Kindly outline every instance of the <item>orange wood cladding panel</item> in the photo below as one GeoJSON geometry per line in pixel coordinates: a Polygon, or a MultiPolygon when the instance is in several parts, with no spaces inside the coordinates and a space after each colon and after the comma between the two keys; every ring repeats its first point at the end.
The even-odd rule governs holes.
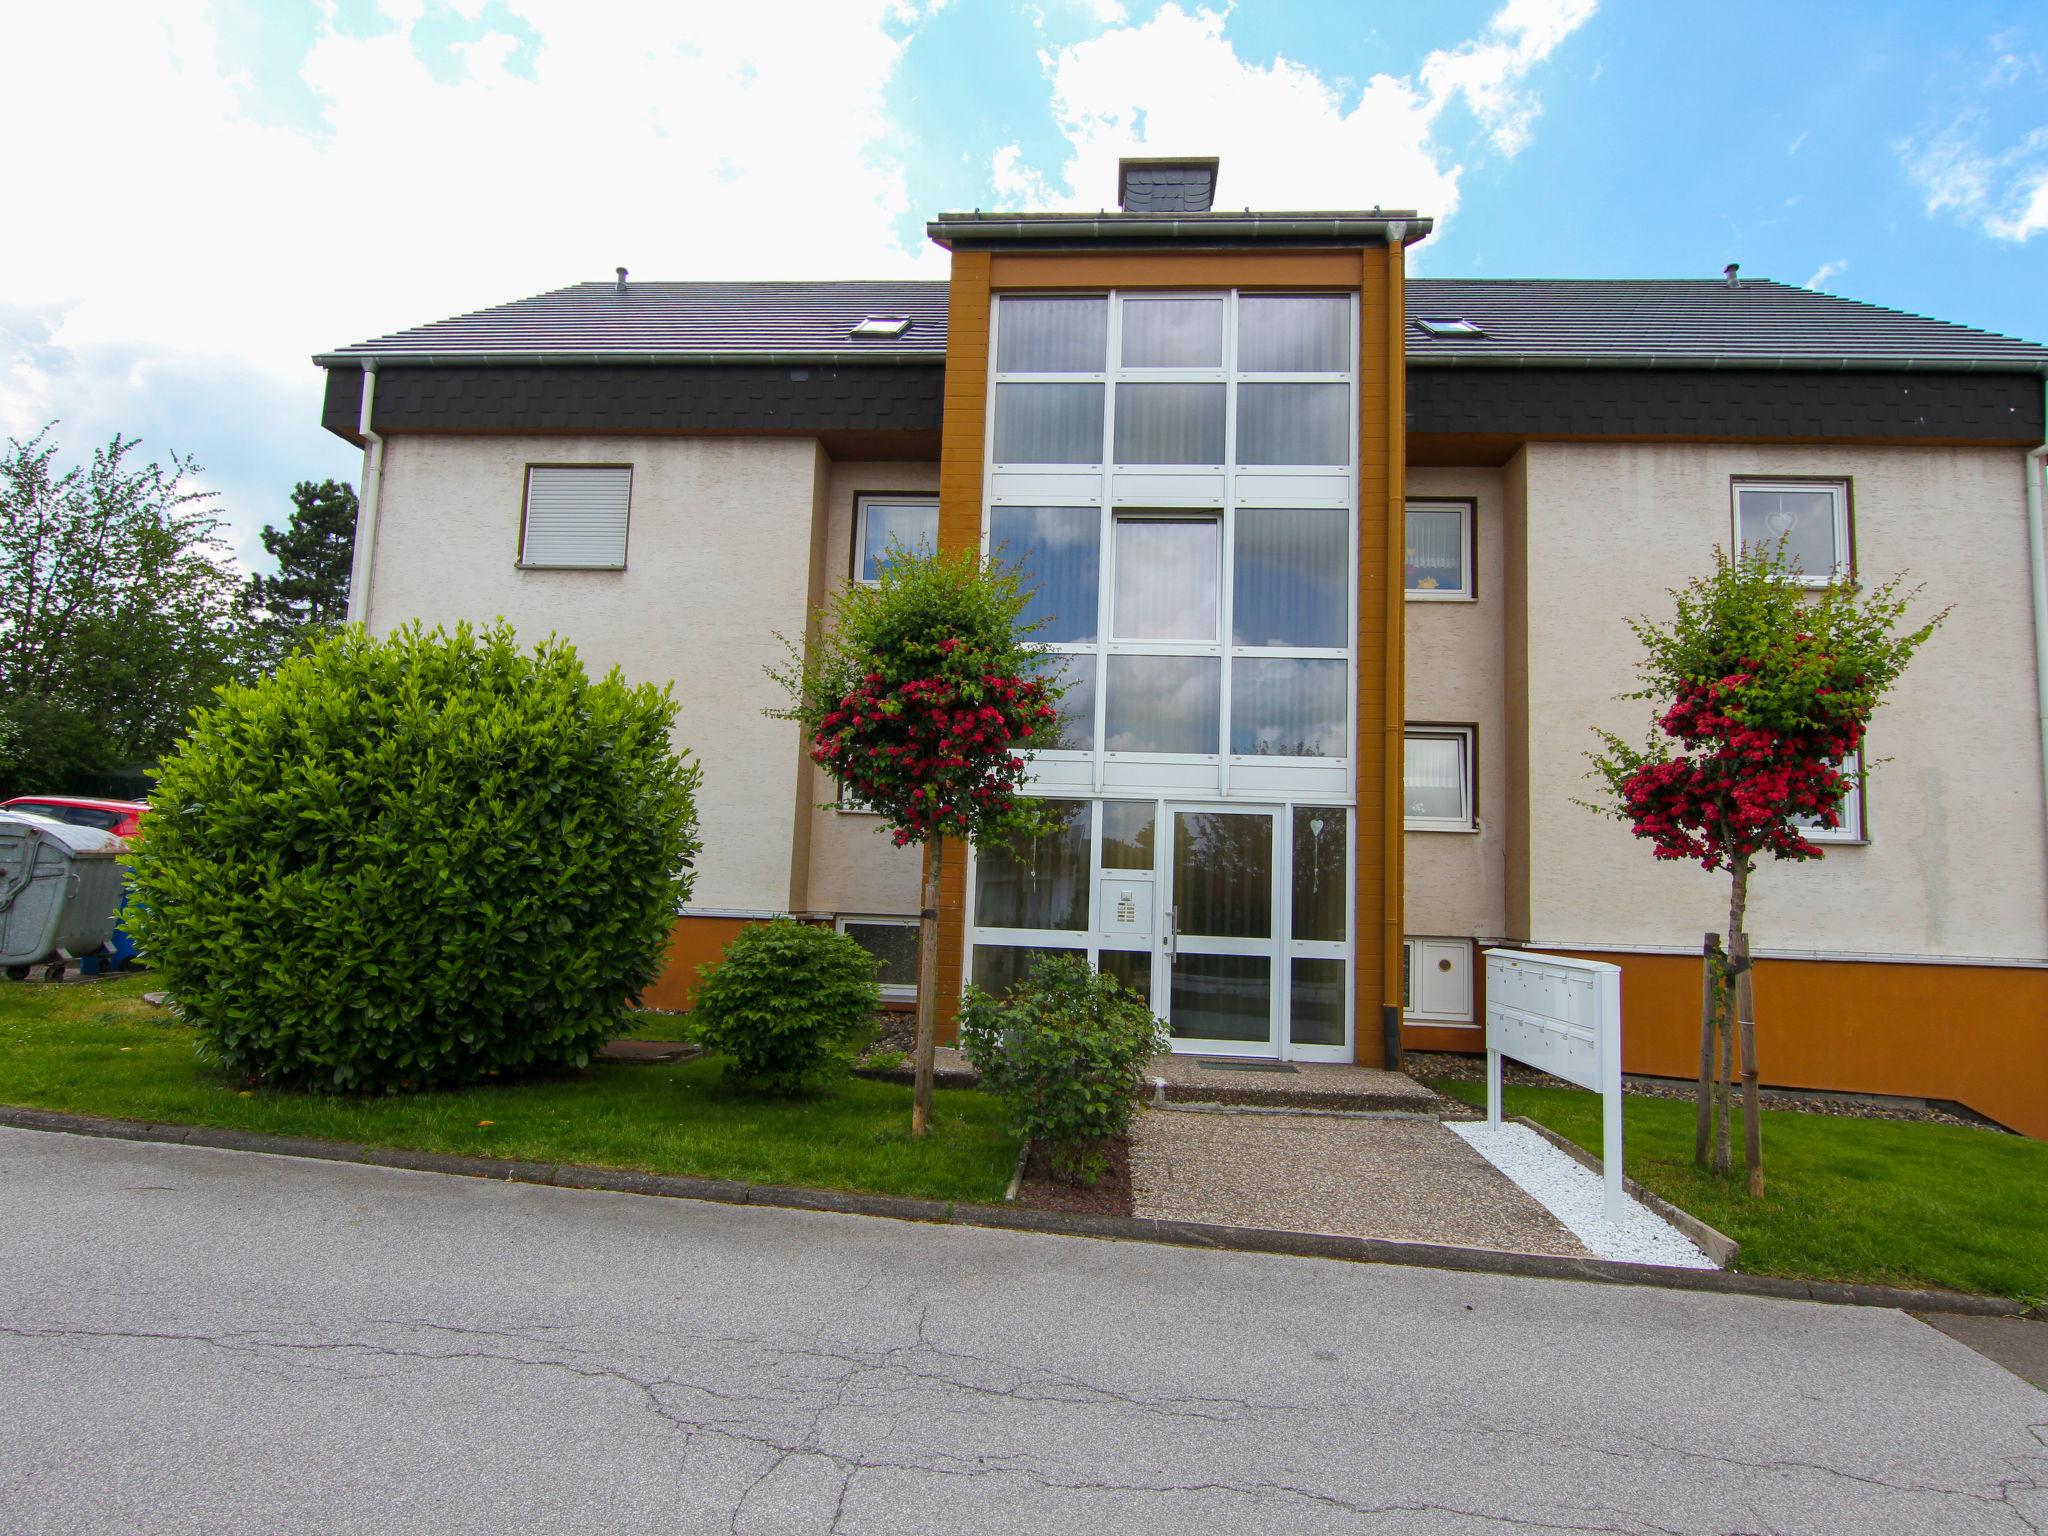
{"type": "MultiPolygon", "coordinates": [[[[2048,970],[2016,967],[1764,959],[1757,963],[1755,981],[1759,1070],[1765,1086],[1952,1100],[2029,1137],[2048,1139],[2048,970]]],[[[1701,977],[1699,956],[1572,952],[1574,957],[1609,961],[1622,967],[1623,1065],[1627,1073],[1690,1080],[1697,1076],[1701,977]]],[[[1483,1033],[1465,1031],[1465,1044],[1436,1038],[1449,1032],[1412,1026],[1403,1032],[1409,1048],[1482,1051],[1483,1033]]]]}
{"type": "MultiPolygon", "coordinates": [[[[1360,253],[1353,248],[1316,251],[1242,252],[1218,251],[1002,254],[994,257],[987,287],[995,290],[1080,288],[1091,289],[1162,287],[1265,287],[1354,289],[1359,283],[1360,253]]],[[[969,258],[955,255],[954,275],[957,282],[961,261],[969,258]]]]}
{"type": "Polygon", "coordinates": [[[698,965],[718,959],[729,942],[753,920],[743,918],[679,917],[673,925],[662,970],[640,999],[641,1006],[670,1011],[687,1011],[694,1005],[698,965]]]}

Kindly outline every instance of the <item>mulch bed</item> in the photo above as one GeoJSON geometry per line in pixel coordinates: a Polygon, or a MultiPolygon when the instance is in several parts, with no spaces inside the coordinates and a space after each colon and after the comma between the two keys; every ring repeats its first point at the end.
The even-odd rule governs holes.
{"type": "Polygon", "coordinates": [[[1019,1185],[1018,1204],[1034,1208],[1072,1213],[1129,1216],[1135,1214],[1128,1138],[1118,1137],[1104,1147],[1108,1167],[1092,1188],[1055,1182],[1051,1177],[1042,1150],[1034,1149],[1019,1185]]]}
{"type": "MultiPolygon", "coordinates": [[[[1956,1113],[1933,1103],[1904,1099],[1881,1099],[1800,1093],[1792,1090],[1765,1088],[1760,1090],[1765,1109],[1876,1120],[1985,1127],[1988,1121],[1956,1113]]],[[[1469,1082],[1485,1082],[1485,1055],[1405,1051],[1403,1069],[1418,1080],[1441,1079],[1469,1082]]],[[[1625,1078],[1622,1087],[1626,1094],[1691,1102],[1697,1097],[1694,1083],[1625,1078]]],[[[1509,1084],[1574,1089],[1578,1086],[1511,1060],[1503,1060],[1503,1080],[1509,1084]]],[[[1741,1092],[1739,1082],[1735,1090],[1738,1103],[1741,1092]]]]}

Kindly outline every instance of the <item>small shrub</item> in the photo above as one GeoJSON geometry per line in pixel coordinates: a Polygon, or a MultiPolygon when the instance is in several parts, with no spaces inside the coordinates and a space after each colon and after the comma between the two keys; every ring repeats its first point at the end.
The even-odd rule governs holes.
{"type": "Polygon", "coordinates": [[[770,1092],[789,1093],[846,1069],[856,1040],[872,1025],[880,1004],[874,957],[856,941],[827,927],[786,918],[747,927],[727,946],[720,961],[701,966],[694,1020],[698,1040],[725,1058],[728,1076],[770,1092]]]}
{"type": "Polygon", "coordinates": [[[572,647],[553,641],[524,651],[501,624],[483,632],[404,629],[378,640],[353,627],[287,660],[268,679],[223,688],[162,766],[132,858],[136,891],[128,919],[211,1059],[234,1074],[312,1090],[386,1091],[467,1082],[496,1074],[580,1066],[623,1025],[626,1005],[656,976],[697,848],[693,799],[700,771],[671,747],[675,705],[663,689],[588,678],[572,647]]]}
{"type": "Polygon", "coordinates": [[[1092,1186],[1103,1170],[1102,1143],[1126,1132],[1139,1101],[1146,1061],[1169,1047],[1162,1024],[1135,994],[1078,957],[1054,956],[1034,960],[1026,979],[1000,1001],[970,986],[960,1009],[961,1043],[986,1088],[1004,1098],[1011,1112],[1011,1130],[1044,1149],[1054,1178],[1092,1186]]]}
{"type": "Polygon", "coordinates": [[[878,1072],[891,1072],[902,1068],[909,1059],[907,1053],[899,1049],[888,1049],[871,1052],[863,1058],[862,1064],[865,1069],[878,1072]]]}

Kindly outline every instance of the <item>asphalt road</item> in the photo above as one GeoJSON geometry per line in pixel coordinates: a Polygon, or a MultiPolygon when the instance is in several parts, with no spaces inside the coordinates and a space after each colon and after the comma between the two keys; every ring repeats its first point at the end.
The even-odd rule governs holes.
{"type": "Polygon", "coordinates": [[[2038,1532],[2048,1525],[2048,1395],[1901,1313],[1125,1244],[514,1185],[221,1151],[0,1130],[0,1532],[1033,1532],[1703,1532],[2038,1532]]]}

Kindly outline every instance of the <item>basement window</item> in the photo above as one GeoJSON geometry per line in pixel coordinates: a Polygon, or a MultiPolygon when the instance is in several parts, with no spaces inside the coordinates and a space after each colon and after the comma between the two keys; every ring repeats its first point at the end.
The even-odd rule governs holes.
{"type": "Polygon", "coordinates": [[[1440,316],[1436,317],[1419,317],[1415,323],[1428,335],[1438,339],[1484,339],[1487,333],[1477,324],[1461,317],[1440,316]]]}
{"type": "Polygon", "coordinates": [[[851,328],[849,335],[855,339],[898,339],[905,335],[913,323],[911,317],[900,315],[868,315],[851,328]]]}

